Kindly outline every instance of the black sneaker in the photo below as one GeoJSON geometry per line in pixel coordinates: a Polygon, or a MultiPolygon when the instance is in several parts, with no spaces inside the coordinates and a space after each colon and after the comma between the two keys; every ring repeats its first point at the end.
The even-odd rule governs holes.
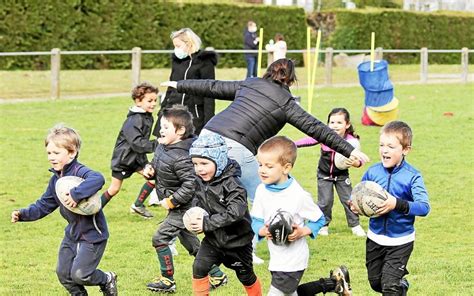
{"type": "Polygon", "coordinates": [[[147,284],[147,288],[152,291],[157,292],[171,293],[175,293],[176,291],[176,285],[174,280],[169,279],[165,277],[160,277],[162,278],[157,279],[157,281],[147,284]]]}
{"type": "Polygon", "coordinates": [[[213,290],[219,287],[226,285],[228,281],[226,274],[221,275],[223,276],[209,276],[210,289],[213,290]]]}
{"type": "Polygon", "coordinates": [[[407,278],[402,278],[400,281],[403,291],[402,292],[402,296],[406,296],[407,295],[407,291],[409,288],[409,282],[405,279],[407,278]]]}
{"type": "Polygon", "coordinates": [[[105,296],[116,296],[118,295],[117,286],[117,275],[113,272],[105,272],[107,276],[108,279],[106,284],[100,286],[100,290],[103,294],[105,296]]]}
{"type": "Polygon", "coordinates": [[[333,271],[331,271],[330,278],[336,281],[336,285],[335,290],[334,292],[341,296],[351,296],[352,294],[352,290],[350,284],[350,279],[349,272],[346,266],[342,265],[341,265],[333,271]]]}

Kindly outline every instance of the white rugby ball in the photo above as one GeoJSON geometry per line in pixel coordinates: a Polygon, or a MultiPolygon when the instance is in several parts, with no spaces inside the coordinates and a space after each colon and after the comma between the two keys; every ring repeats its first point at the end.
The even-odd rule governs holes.
{"type": "Polygon", "coordinates": [[[368,217],[378,217],[377,211],[380,207],[382,203],[386,201],[390,195],[384,188],[377,183],[372,181],[363,181],[354,187],[352,191],[351,196],[352,203],[358,213],[368,217]]]}
{"type": "MultiPolygon", "coordinates": [[[[336,153],[334,159],[334,163],[336,167],[340,170],[345,170],[350,168],[351,166],[352,165],[348,165],[344,162],[349,159],[345,157],[342,154],[338,153],[336,153]]],[[[351,144],[355,149],[360,149],[360,142],[356,139],[350,139],[346,141],[351,144]]]]}
{"type": "Polygon", "coordinates": [[[65,208],[74,213],[82,215],[91,215],[95,214],[100,211],[101,207],[101,194],[98,192],[93,195],[92,196],[82,200],[78,203],[76,207],[71,207],[66,204],[65,201],[69,194],[71,189],[75,188],[85,180],[81,178],[76,176],[66,176],[58,179],[55,186],[56,194],[58,198],[65,208]]]}
{"type": "Polygon", "coordinates": [[[351,166],[352,165],[347,165],[345,161],[349,159],[345,157],[342,154],[338,153],[336,153],[334,159],[334,163],[337,169],[338,168],[340,170],[345,170],[350,168],[351,166]]]}
{"type": "Polygon", "coordinates": [[[189,231],[193,233],[195,233],[191,228],[191,224],[194,223],[199,220],[202,220],[204,216],[208,216],[208,214],[203,208],[199,207],[193,207],[189,209],[188,209],[183,216],[183,221],[185,228],[189,231]]]}

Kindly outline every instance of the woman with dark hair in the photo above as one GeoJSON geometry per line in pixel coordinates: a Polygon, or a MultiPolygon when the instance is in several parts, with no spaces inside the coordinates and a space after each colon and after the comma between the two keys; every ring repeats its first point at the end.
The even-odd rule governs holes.
{"type": "Polygon", "coordinates": [[[295,66],[293,61],[288,59],[279,59],[269,66],[262,78],[248,78],[242,81],[194,80],[168,81],[160,85],[176,88],[178,92],[193,95],[213,97],[213,98],[234,101],[225,109],[216,115],[206,124],[201,133],[216,133],[224,137],[229,148],[229,158],[236,160],[241,167],[242,173],[241,180],[247,191],[249,201],[253,201],[256,188],[260,182],[258,174],[258,164],[255,157],[258,147],[267,139],[275,135],[288,123],[327,146],[345,156],[361,160],[365,162],[370,161],[366,155],[352,146],[326,125],[314,117],[299,106],[292,95],[289,88],[297,79],[295,73],[295,66]]]}
{"type": "Polygon", "coordinates": [[[255,189],[259,182],[257,171],[258,165],[254,156],[260,144],[267,139],[275,135],[288,123],[336,151],[347,157],[353,157],[367,162],[368,158],[365,154],[357,150],[334,132],[325,124],[314,117],[299,106],[288,88],[297,80],[294,62],[289,59],[279,59],[269,66],[262,78],[249,78],[243,81],[193,80],[162,82],[162,86],[175,87],[179,93],[201,96],[208,96],[213,98],[233,101],[226,109],[216,115],[204,126],[203,133],[214,132],[224,137],[230,148],[229,157],[234,159],[240,164],[242,171],[242,181],[248,192],[249,200],[253,200],[255,189]]]}

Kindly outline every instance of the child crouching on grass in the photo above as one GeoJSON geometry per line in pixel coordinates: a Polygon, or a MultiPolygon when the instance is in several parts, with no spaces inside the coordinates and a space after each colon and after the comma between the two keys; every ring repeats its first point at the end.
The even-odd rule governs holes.
{"type": "Polygon", "coordinates": [[[198,206],[204,209],[209,214],[191,226],[194,232],[199,233],[204,232],[204,237],[193,265],[193,293],[200,296],[209,294],[209,287],[208,274],[213,265],[223,265],[234,270],[238,279],[244,286],[247,295],[262,296],[261,284],[253,269],[252,256],[252,239],[254,235],[251,226],[251,220],[248,209],[246,191],[239,179],[241,174],[240,166],[235,161],[228,158],[226,141],[218,134],[206,134],[200,136],[192,145],[190,151],[195,171],[198,177],[196,181],[195,198],[198,206]]]}
{"type": "MultiPolygon", "coordinates": [[[[386,124],[381,130],[379,141],[379,153],[381,162],[371,166],[363,176],[362,181],[372,181],[377,183],[392,195],[383,203],[377,212],[380,216],[370,218],[366,244],[366,266],[370,285],[374,291],[387,295],[406,295],[409,285],[404,276],[408,274],[406,266],[414,247],[415,235],[414,223],[416,216],[427,216],[430,210],[428,195],[420,172],[408,163],[405,158],[412,148],[412,129],[403,121],[393,121],[386,124]]],[[[351,204],[351,210],[356,210],[351,204]]]]}
{"type": "Polygon", "coordinates": [[[51,213],[59,207],[60,213],[68,223],[65,230],[65,235],[59,249],[58,260],[56,271],[59,281],[68,291],[72,295],[88,295],[85,286],[99,286],[104,295],[117,295],[117,275],[113,272],[104,272],[97,269],[105,249],[109,235],[106,220],[102,210],[93,215],[87,216],[76,214],[70,211],[59,201],[55,189],[56,183],[61,176],[76,176],[86,180],[70,191],[70,196],[66,202],[68,206],[75,207],[83,199],[92,195],[101,189],[105,182],[102,175],[79,163],[77,159],[81,144],[81,140],[78,133],[73,129],[60,125],[56,125],[50,131],[45,140],[46,151],[51,167],[52,176],[44,193],[35,203],[26,208],[12,211],[11,218],[12,223],[38,220],[51,213]]]}

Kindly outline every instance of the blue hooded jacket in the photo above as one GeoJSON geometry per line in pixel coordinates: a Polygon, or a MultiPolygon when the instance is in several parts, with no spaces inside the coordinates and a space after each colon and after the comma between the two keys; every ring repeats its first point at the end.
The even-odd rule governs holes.
{"type": "Polygon", "coordinates": [[[362,178],[362,181],[373,181],[379,184],[392,195],[397,198],[408,202],[407,212],[403,213],[395,209],[386,214],[379,217],[371,218],[369,222],[368,238],[381,245],[390,246],[395,246],[404,244],[415,240],[415,230],[414,228],[415,216],[426,216],[430,210],[430,206],[427,192],[420,172],[403,160],[402,163],[391,171],[386,168],[380,163],[375,164],[369,168],[362,178]]]}

